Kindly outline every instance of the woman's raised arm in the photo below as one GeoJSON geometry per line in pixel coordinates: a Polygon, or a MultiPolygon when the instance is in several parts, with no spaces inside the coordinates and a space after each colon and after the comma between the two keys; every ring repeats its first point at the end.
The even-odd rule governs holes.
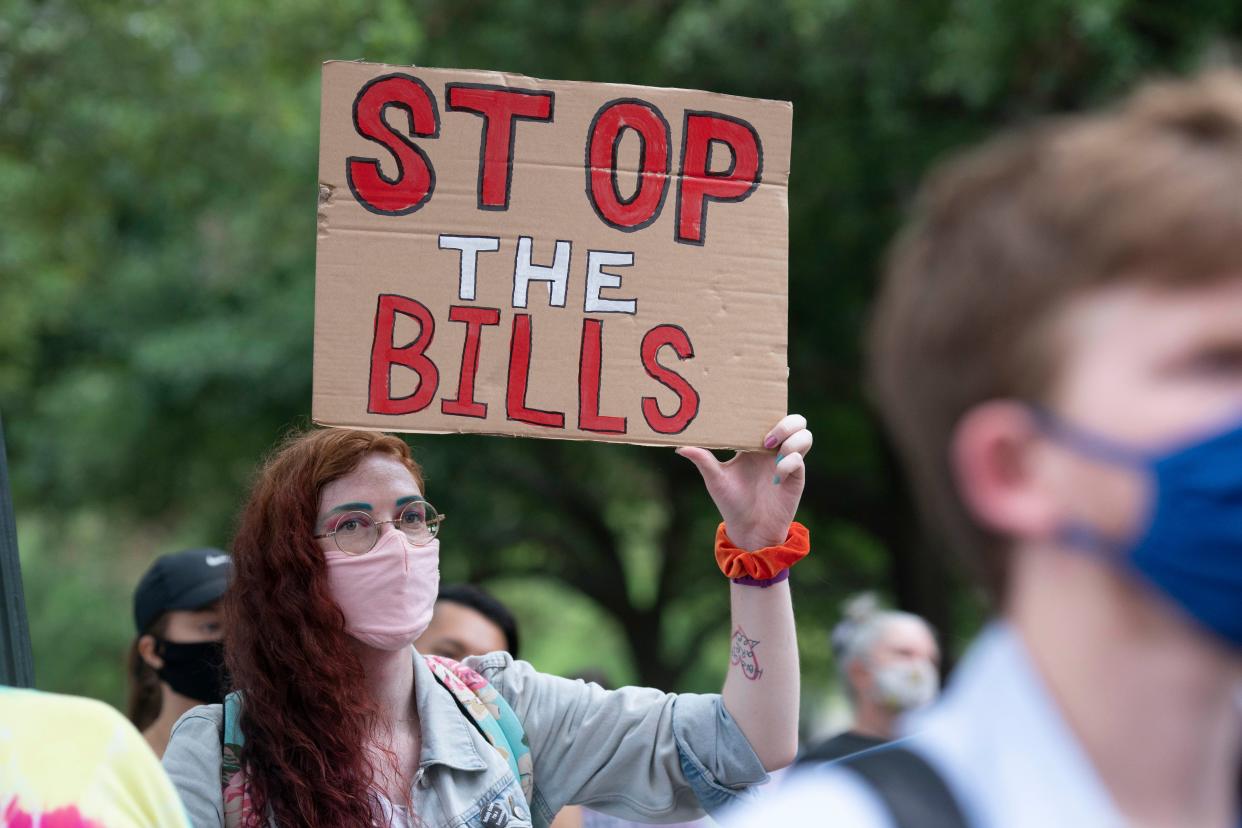
{"type": "Polygon", "coordinates": [[[740,452],[724,464],[702,448],[680,448],[677,452],[696,464],[724,522],[724,537],[717,536],[717,560],[731,580],[732,641],[729,667],[723,691],[723,701],[767,771],[790,765],[796,754],[800,683],[796,635],[786,567],[805,553],[808,543],[805,530],[791,526],[805,483],[804,457],[812,446],[812,436],[801,415],[788,415],[768,434],[764,445],[776,452],[740,452]]]}

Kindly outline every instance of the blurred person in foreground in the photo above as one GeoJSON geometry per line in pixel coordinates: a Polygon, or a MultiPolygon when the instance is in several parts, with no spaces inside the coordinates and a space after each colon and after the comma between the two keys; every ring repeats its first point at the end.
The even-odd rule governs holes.
{"type": "Polygon", "coordinates": [[[871,376],[881,409],[929,515],[948,531],[951,544],[974,558],[999,607],[999,618],[977,639],[939,703],[909,722],[909,739],[807,771],[779,795],[738,817],[737,825],[801,824],[812,818],[848,828],[888,826],[1237,828],[1242,727],[1238,696],[1242,685],[1242,75],[1216,71],[1193,80],[1149,83],[1114,110],[1044,122],[971,151],[932,173],[892,254],[871,334],[871,376]]]}
{"type": "Polygon", "coordinates": [[[832,632],[832,644],[836,660],[853,713],[853,722],[848,730],[812,747],[800,758],[801,762],[832,761],[888,742],[895,738],[898,720],[902,715],[925,706],[935,698],[939,685],[940,652],[932,629],[920,616],[905,612],[882,609],[874,594],[866,593],[850,600],[846,606],[845,617],[832,632]]]}
{"type": "Polygon", "coordinates": [[[440,586],[430,623],[427,628],[414,643],[415,649],[425,655],[435,655],[459,661],[468,656],[481,656],[493,652],[507,651],[514,659],[519,658],[519,640],[516,619],[506,606],[487,591],[473,584],[461,583],[440,586]]]}
{"type": "Polygon", "coordinates": [[[800,677],[787,569],[810,550],[806,529],[793,521],[805,480],[804,456],[813,443],[804,418],[791,414],[764,436],[767,451],[743,452],[724,464],[703,448],[677,449],[698,468],[724,520],[716,534],[716,559],[728,579],[735,649],[721,695],[668,694],[649,688],[603,689],[544,674],[502,652],[456,661],[419,654],[411,645],[428,627],[438,589],[441,516],[427,500],[422,473],[402,439],[369,430],[319,429],[289,436],[258,473],[233,544],[234,578],[224,600],[227,663],[236,689],[223,704],[197,707],[177,722],[163,762],[197,828],[228,825],[311,826],[472,824],[484,828],[544,827],[563,804],[583,803],[629,818],[660,822],[696,816],[726,804],[794,758],[800,677]]]}
{"type": "Polygon", "coordinates": [[[220,703],[228,681],[223,666],[223,629],[218,604],[227,587],[232,565],[228,554],[216,548],[195,548],[159,557],[142,577],[134,593],[133,613],[137,634],[128,654],[128,718],[139,729],[156,755],[163,757],[174,723],[190,709],[201,704],[220,703]]]}
{"type": "Polygon", "coordinates": [[[19,828],[189,828],[182,806],[161,766],[136,729],[112,707],[96,700],[0,686],[0,825],[19,828]]]}

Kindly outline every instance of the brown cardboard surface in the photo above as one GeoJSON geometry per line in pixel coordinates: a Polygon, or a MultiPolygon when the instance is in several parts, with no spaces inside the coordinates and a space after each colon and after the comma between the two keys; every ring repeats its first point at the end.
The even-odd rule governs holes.
{"type": "Polygon", "coordinates": [[[323,68],[312,419],[323,424],[399,431],[484,433],[753,450],[787,409],[787,196],[792,118],[792,104],[686,90],[543,80],[494,72],[399,67],[356,62],[328,62],[323,68]],[[563,306],[552,306],[552,282],[529,281],[525,308],[514,306],[521,237],[527,237],[531,265],[552,266],[558,241],[569,243],[563,306]],[[496,238],[495,250],[477,253],[473,298],[463,288],[463,254],[448,237],[496,238]],[[477,361],[472,398],[454,407],[462,374],[470,317],[497,322],[475,325],[477,361]],[[598,270],[615,276],[597,294],[612,305],[587,309],[589,251],[607,251],[598,270]],[[511,350],[528,324],[531,341],[524,402],[513,390],[523,373],[511,364],[511,350]],[[729,174],[745,177],[750,159],[746,123],[753,129],[760,160],[757,184],[721,182],[729,174]],[[695,191],[704,186],[733,200],[704,200],[701,239],[694,226],[695,191]],[[435,174],[430,193],[415,203],[421,192],[418,151],[435,174]],[[499,142],[511,124],[508,200],[503,204],[504,148],[499,142]],[[592,346],[599,334],[598,406],[592,405],[592,346]],[[522,119],[480,112],[517,100],[522,119]],[[661,119],[667,123],[667,178],[659,167],[661,119]],[[563,414],[563,426],[532,423],[539,411],[563,414]],[[486,163],[482,162],[485,123],[495,146],[486,163]],[[682,170],[703,163],[707,176],[682,176],[682,170]],[[593,157],[588,144],[593,127],[599,129],[593,157]],[[614,142],[606,125],[638,124],[617,129],[614,142]],[[608,217],[636,226],[611,227],[608,217]],[[416,321],[424,308],[430,325],[416,321]],[[547,94],[514,96],[512,90],[547,94]],[[385,302],[401,311],[384,314],[385,302]]]}

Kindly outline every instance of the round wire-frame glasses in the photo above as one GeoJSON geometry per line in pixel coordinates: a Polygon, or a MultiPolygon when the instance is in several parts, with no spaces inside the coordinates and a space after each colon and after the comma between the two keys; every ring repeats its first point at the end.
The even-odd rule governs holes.
{"type": "Polygon", "coordinates": [[[394,520],[376,521],[370,514],[360,511],[352,511],[344,513],[331,531],[312,536],[317,539],[332,538],[338,550],[347,555],[362,555],[371,551],[378,541],[381,527],[390,523],[400,530],[416,545],[425,545],[435,538],[446,515],[439,514],[429,502],[420,500],[407,504],[394,520]]]}

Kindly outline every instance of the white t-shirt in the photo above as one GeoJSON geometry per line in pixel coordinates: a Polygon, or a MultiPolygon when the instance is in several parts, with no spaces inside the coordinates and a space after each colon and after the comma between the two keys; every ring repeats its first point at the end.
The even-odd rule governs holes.
{"type": "MultiPolygon", "coordinates": [[[[1120,828],[1127,824],[1049,694],[1016,632],[999,622],[979,636],[941,700],[928,710],[912,715],[904,725],[902,745],[917,752],[943,777],[973,828],[1120,828]]],[[[830,763],[794,773],[788,785],[736,811],[723,821],[731,828],[767,828],[774,825],[824,824],[840,828],[892,828],[893,822],[882,802],[854,771],[830,763]]]]}

